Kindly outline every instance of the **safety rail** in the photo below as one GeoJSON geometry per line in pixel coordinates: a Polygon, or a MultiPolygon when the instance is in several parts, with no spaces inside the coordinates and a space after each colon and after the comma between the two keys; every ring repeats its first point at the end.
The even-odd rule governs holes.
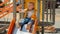
{"type": "Polygon", "coordinates": [[[7,34],[12,34],[13,30],[14,30],[15,22],[16,22],[15,19],[14,17],[10,23],[10,26],[9,26],[7,34]]]}
{"type": "MultiPolygon", "coordinates": [[[[12,12],[13,10],[13,3],[12,3],[7,6],[1,9],[2,13],[1,11],[0,14],[3,14],[5,12],[12,12]]],[[[19,6],[17,6],[17,11],[19,11],[19,7],[18,9],[19,6]]]]}
{"type": "MultiPolygon", "coordinates": [[[[12,3],[8,5],[8,8],[6,5],[5,9],[4,7],[2,12],[0,12],[0,18],[12,12],[13,12],[13,7],[12,3]],[[8,12],[5,14],[3,13],[8,12]],[[10,7],[9,8],[9,6],[10,6],[10,7]],[[3,15],[2,16],[2,14],[3,14],[3,15]]],[[[17,6],[17,11],[19,11],[19,7],[18,9],[19,6],[17,6]]]]}

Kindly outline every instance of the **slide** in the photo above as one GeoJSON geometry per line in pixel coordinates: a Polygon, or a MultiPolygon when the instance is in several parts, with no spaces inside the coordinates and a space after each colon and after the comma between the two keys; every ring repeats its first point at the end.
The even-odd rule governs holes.
{"type": "Polygon", "coordinates": [[[10,26],[9,26],[7,34],[32,34],[32,33],[20,31],[20,29],[18,29],[15,25],[15,21],[16,23],[15,19],[12,19],[11,23],[10,21],[10,26]]]}
{"type": "MultiPolygon", "coordinates": [[[[10,23],[10,26],[9,26],[7,34],[36,34],[37,26],[37,21],[35,21],[34,26],[32,32],[32,33],[25,31],[20,31],[20,27],[19,29],[15,26],[15,22],[16,22],[14,18],[10,23]]],[[[22,28],[25,29],[25,26],[22,28]]]]}

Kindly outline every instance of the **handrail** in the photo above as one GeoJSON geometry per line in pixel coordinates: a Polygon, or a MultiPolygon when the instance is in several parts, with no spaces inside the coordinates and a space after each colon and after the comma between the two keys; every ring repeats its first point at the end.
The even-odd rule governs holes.
{"type": "Polygon", "coordinates": [[[1,19],[3,17],[6,15],[12,12],[13,12],[13,8],[11,6],[10,9],[8,9],[9,11],[8,12],[4,12],[1,14],[0,15],[2,15],[2,16],[0,16],[1,19]],[[4,14],[5,13],[5,14],[4,14]],[[3,15],[2,14],[3,14],[3,15]]]}
{"type": "Polygon", "coordinates": [[[14,17],[10,23],[10,26],[9,26],[7,34],[12,34],[12,33],[14,29],[15,24],[15,20],[14,17]]]}
{"type": "MultiPolygon", "coordinates": [[[[9,4],[9,5],[4,7],[4,8],[1,9],[2,12],[0,12],[0,15],[7,11],[13,11],[13,3],[9,4]]],[[[19,10],[17,6],[17,12],[19,10]]]]}
{"type": "Polygon", "coordinates": [[[1,14],[0,18],[1,18],[12,12],[12,10],[11,8],[9,12],[5,12],[1,14]],[[4,13],[5,13],[5,14],[4,15],[4,13]]]}
{"type": "Polygon", "coordinates": [[[7,11],[9,11],[7,10],[11,8],[12,7],[8,7],[13,3],[9,4],[10,5],[3,7],[5,8],[0,8],[0,10],[3,12],[0,12],[0,15],[7,11]]]}
{"type": "Polygon", "coordinates": [[[0,16],[1,19],[3,17],[6,15],[14,11],[12,10],[13,8],[10,8],[9,11],[6,14],[4,14],[5,12],[1,13],[0,15],[2,15],[2,16],[0,16]],[[3,14],[3,15],[2,14],[3,14]]]}
{"type": "MultiPolygon", "coordinates": [[[[11,4],[8,6],[12,6],[10,7],[7,8],[7,7],[2,11],[4,12],[0,12],[0,15],[6,12],[7,10],[8,12],[7,13],[1,16],[0,17],[1,18],[10,13],[13,12],[13,6],[10,5],[13,5],[11,4]]],[[[17,12],[19,10],[17,6],[17,12]]]]}
{"type": "Polygon", "coordinates": [[[8,14],[7,12],[6,14],[2,14],[0,17],[1,18],[8,14]]]}
{"type": "Polygon", "coordinates": [[[38,31],[38,27],[37,18],[34,23],[34,28],[33,26],[32,34],[36,34],[37,29],[38,31]]]}

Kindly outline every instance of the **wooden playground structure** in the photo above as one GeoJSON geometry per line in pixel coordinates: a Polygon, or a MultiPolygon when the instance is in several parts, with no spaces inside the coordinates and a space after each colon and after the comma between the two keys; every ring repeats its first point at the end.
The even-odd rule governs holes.
{"type": "MultiPolygon", "coordinates": [[[[22,9],[26,9],[27,7],[27,3],[32,2],[36,3],[35,4],[35,9],[37,9],[37,18],[35,19],[34,26],[32,32],[32,34],[37,34],[35,33],[39,34],[41,32],[43,34],[45,33],[43,32],[56,32],[55,27],[53,26],[55,23],[55,5],[56,1],[55,3],[56,0],[13,0],[13,2],[8,4],[5,6],[1,8],[0,9],[0,18],[2,18],[7,15],[11,13],[13,13],[13,18],[10,23],[8,28],[7,29],[8,29],[7,34],[12,34],[14,30],[14,29],[16,26],[15,27],[16,19],[16,13],[18,12],[19,14],[19,7],[21,3],[22,5],[22,9]],[[17,4],[19,4],[18,7],[16,3],[19,1],[21,2],[17,4]],[[50,3],[49,4],[49,2],[50,2],[50,3]],[[49,6],[49,7],[48,8],[48,6],[49,6]],[[38,21],[39,21],[39,22],[38,23],[38,21]]],[[[8,2],[10,1],[8,0],[3,0],[5,1],[1,3],[0,6],[2,6],[2,5],[7,3],[8,2]]],[[[4,28],[0,28],[1,29],[6,29],[6,28],[5,26],[4,28]]],[[[33,16],[34,18],[36,17],[34,16],[33,16]]]]}

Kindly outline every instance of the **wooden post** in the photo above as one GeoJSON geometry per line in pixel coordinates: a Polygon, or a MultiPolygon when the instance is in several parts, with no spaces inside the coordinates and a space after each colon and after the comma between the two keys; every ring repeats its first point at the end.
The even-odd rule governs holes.
{"type": "Polygon", "coordinates": [[[14,17],[16,21],[16,0],[13,0],[13,19],[14,17]]]}

